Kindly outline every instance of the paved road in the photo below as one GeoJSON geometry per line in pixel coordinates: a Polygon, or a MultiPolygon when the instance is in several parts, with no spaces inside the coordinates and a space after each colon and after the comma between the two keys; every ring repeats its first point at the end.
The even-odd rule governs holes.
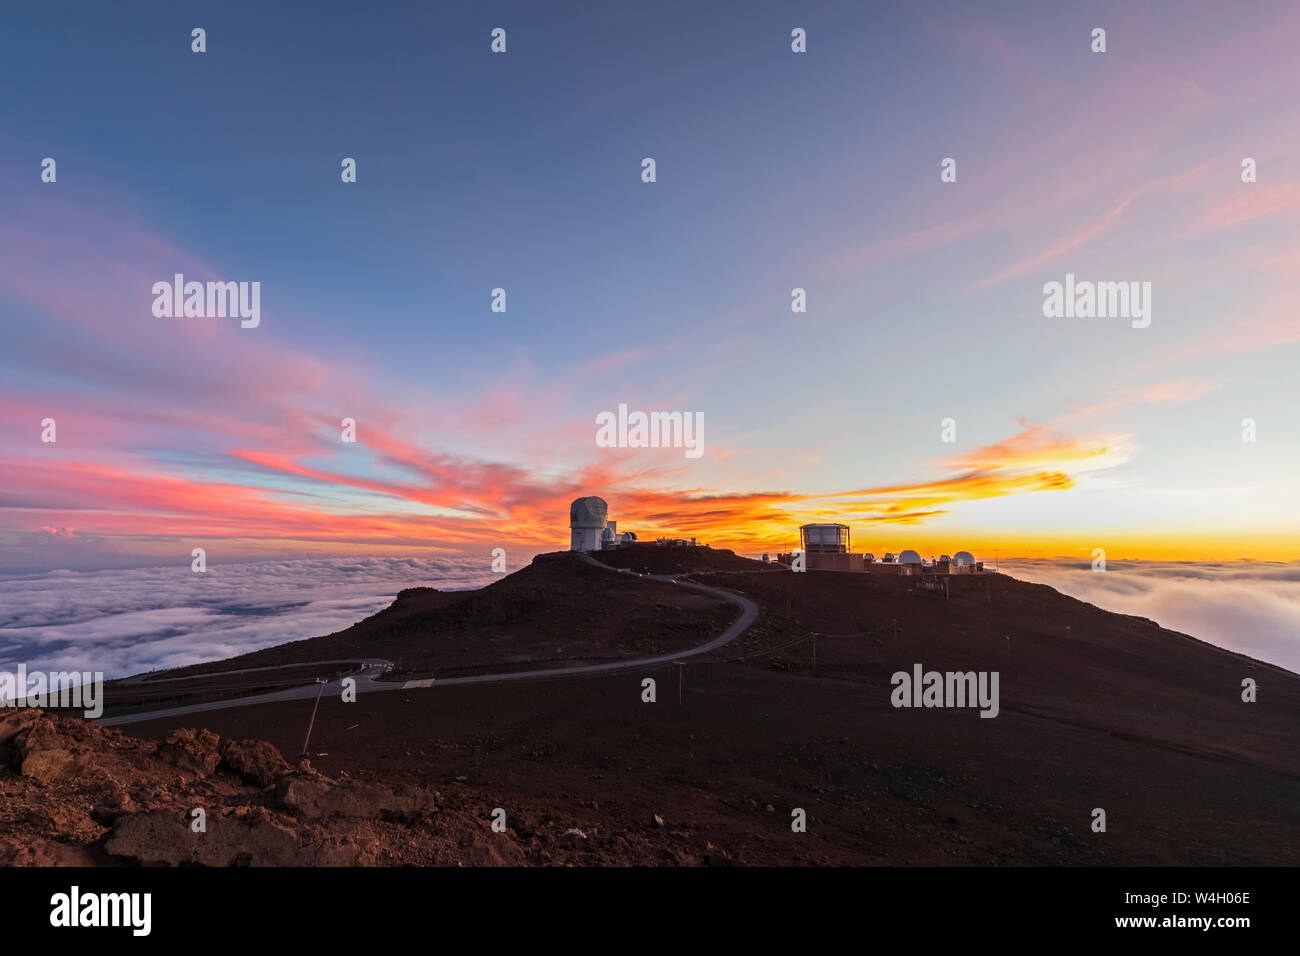
{"type": "MultiPolygon", "coordinates": [[[[626,671],[669,663],[711,652],[733,641],[745,632],[759,616],[759,608],[750,599],[740,594],[693,582],[680,581],[676,575],[634,575],[628,577],[647,577],[721,598],[741,608],[741,613],[727,629],[711,640],[694,648],[668,654],[620,661],[512,672],[400,682],[376,680],[392,666],[379,659],[366,660],[367,670],[350,676],[356,681],[357,694],[416,689],[443,686],[571,677],[626,671]]],[[[111,726],[210,711],[316,697],[321,685],[312,684],[247,697],[215,701],[99,719],[99,724],[111,726]]],[[[341,679],[326,683],[324,694],[342,694],[341,679]]],[[[616,573],[621,573],[586,554],[581,554],[584,560],[596,567],[616,573]]],[[[223,672],[212,677],[252,671],[280,669],[276,667],[223,672]]],[[[281,665],[298,668],[340,661],[281,665]]]]}

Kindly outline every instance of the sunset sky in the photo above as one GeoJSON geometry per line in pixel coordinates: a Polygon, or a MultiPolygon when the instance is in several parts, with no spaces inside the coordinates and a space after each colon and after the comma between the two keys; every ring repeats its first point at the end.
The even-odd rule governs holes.
{"type": "Polygon", "coordinates": [[[31,4],[8,11],[0,40],[0,328],[0,570],[187,564],[196,546],[212,561],[300,555],[527,555],[566,547],[569,500],[598,493],[623,531],[691,536],[748,553],[792,547],[803,520],[846,521],[858,550],[1086,558],[1098,547],[1114,559],[1299,559],[1300,374],[1300,8],[1295,4],[858,4],[578,5],[564,18],[555,4],[395,5],[140,4],[129,30],[111,5],[77,12],[31,4]],[[261,326],[244,330],[237,319],[154,317],[152,286],[180,272],[188,279],[261,282],[261,326]],[[1152,283],[1151,326],[1120,319],[1043,318],[1043,284],[1065,278],[1152,283]],[[619,407],[703,413],[703,450],[597,448],[595,417],[619,407]],[[489,53],[490,30],[507,29],[508,53],[489,53]],[[206,28],[208,53],[190,52],[192,27],[206,28]],[[790,52],[794,26],[808,30],[808,53],[790,52]],[[1106,28],[1108,52],[1090,53],[1090,31],[1106,28]],[[791,313],[792,288],[807,289],[808,313],[791,313]],[[357,159],[358,182],[340,182],[342,158],[357,159]],[[957,183],[939,182],[944,157],[957,159],[957,183]],[[42,158],[57,160],[57,183],[40,182],[42,158]],[[657,183],[641,182],[642,157],[657,160],[657,183]],[[490,311],[492,288],[506,288],[508,311],[490,311]],[[1256,159],[1258,182],[1242,183],[1242,158],[1256,159]],[[357,420],[357,444],[339,440],[346,417],[357,420]],[[57,443],[41,442],[42,419],[56,419],[57,443]],[[955,419],[956,442],[941,442],[943,419],[955,419]]]}

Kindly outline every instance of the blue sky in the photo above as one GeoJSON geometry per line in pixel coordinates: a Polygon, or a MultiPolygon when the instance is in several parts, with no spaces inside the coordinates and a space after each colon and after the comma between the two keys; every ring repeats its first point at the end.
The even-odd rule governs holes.
{"type": "Polygon", "coordinates": [[[658,4],[292,5],[226,3],[32,6],[14,11],[0,39],[4,269],[0,277],[0,456],[10,480],[0,503],[0,567],[160,562],[203,542],[249,558],[282,553],[541,550],[564,545],[564,506],[574,494],[602,493],[625,526],[692,534],[748,551],[787,546],[808,517],[847,519],[872,550],[994,548],[1043,557],[1109,547],[1129,557],[1190,557],[1213,550],[1295,558],[1296,242],[1300,217],[1297,16],[1292,4],[658,4]],[[255,331],[217,320],[160,320],[149,314],[150,284],[182,270],[193,278],[261,281],[264,318],[255,331]],[[707,454],[692,463],[673,450],[597,449],[593,417],[620,404],[703,413],[707,454]],[[1044,319],[1041,286],[1069,272],[1095,280],[1152,282],[1153,322],[1044,319]],[[338,421],[358,418],[359,448],[339,445],[338,421]],[[41,445],[39,421],[60,420],[58,446],[41,445]],[[1258,158],[1259,182],[1240,182],[1243,156],[1258,158]],[[508,53],[489,53],[490,30],[507,29],[508,53]],[[958,182],[940,183],[939,161],[957,158],[958,182]],[[1107,53],[1089,51],[1092,27],[1108,29],[1107,53]],[[809,312],[790,312],[791,288],[807,289],[809,312]],[[808,30],[808,53],[790,52],[792,27],[808,30]],[[357,159],[358,182],[340,183],[341,158],[357,159]],[[507,289],[508,312],[489,311],[490,289],[507,289]],[[39,181],[44,156],[57,158],[58,182],[39,181]],[[207,29],[207,53],[190,52],[192,27],[207,29]],[[957,420],[957,443],[938,441],[945,417],[957,420]],[[640,182],[644,156],[657,160],[657,183],[640,182]],[[1241,442],[1242,418],[1258,421],[1258,441],[1241,442]]]}

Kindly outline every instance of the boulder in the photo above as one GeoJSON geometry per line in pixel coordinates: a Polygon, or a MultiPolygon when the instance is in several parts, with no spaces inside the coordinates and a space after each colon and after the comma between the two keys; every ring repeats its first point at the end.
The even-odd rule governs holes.
{"type": "Polygon", "coordinates": [[[220,745],[220,765],[236,774],[246,781],[260,787],[268,787],[291,768],[280,753],[273,745],[264,741],[227,739],[220,745]]]}
{"type": "Polygon", "coordinates": [[[341,866],[355,862],[359,848],[346,843],[301,842],[293,829],[279,824],[262,808],[254,812],[208,816],[206,832],[193,832],[187,819],[173,811],[156,811],[122,816],[116,822],[105,844],[105,851],[110,855],[145,865],[268,866],[341,866]]]}
{"type": "Polygon", "coordinates": [[[291,773],[283,776],[278,780],[276,797],[277,805],[308,819],[322,819],[332,817],[403,819],[418,819],[436,812],[435,796],[427,790],[411,788],[395,791],[381,786],[350,780],[333,781],[316,774],[291,773]]]}
{"type": "Polygon", "coordinates": [[[158,751],[160,757],[183,770],[191,772],[202,778],[209,776],[215,771],[221,759],[219,736],[211,731],[182,728],[169,733],[158,751]]]}
{"type": "Polygon", "coordinates": [[[21,774],[47,785],[61,783],[77,778],[84,772],[86,766],[84,760],[67,750],[59,747],[29,749],[21,764],[21,774]]]}

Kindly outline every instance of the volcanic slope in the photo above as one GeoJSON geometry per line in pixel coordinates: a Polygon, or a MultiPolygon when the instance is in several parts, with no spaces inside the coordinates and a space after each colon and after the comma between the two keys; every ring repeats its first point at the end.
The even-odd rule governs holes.
{"type": "Polygon", "coordinates": [[[634,574],[616,575],[586,563],[576,553],[559,552],[537,556],[531,564],[483,588],[461,592],[419,587],[401,590],[391,606],[335,634],[287,643],[225,660],[150,675],[150,680],[239,669],[321,661],[380,657],[393,662],[398,676],[434,673],[444,676],[486,668],[506,670],[577,660],[599,660],[649,656],[694,647],[725,628],[736,615],[736,607],[713,597],[634,574]]]}
{"type": "MultiPolygon", "coordinates": [[[[322,699],[312,738],[312,764],[382,785],[435,787],[488,821],[493,807],[503,807],[528,863],[964,864],[1300,864],[1300,677],[1137,618],[1104,611],[1045,587],[994,574],[950,578],[946,591],[925,590],[919,577],[820,572],[796,574],[722,555],[700,581],[745,593],[764,613],[744,636],[701,660],[585,679],[442,687],[365,695],[356,703],[322,699]],[[999,672],[999,714],[987,720],[974,708],[894,708],[891,675],[923,670],[999,672]],[[1243,680],[1257,683],[1257,702],[1242,701],[1243,680]],[[645,702],[644,678],[658,682],[655,703],[645,702]],[[799,810],[807,813],[807,832],[790,827],[799,810]],[[1106,811],[1106,831],[1092,829],[1098,809],[1106,811]]],[[[267,739],[288,754],[300,746],[310,707],[299,700],[202,714],[202,724],[226,737],[267,739]]],[[[545,555],[538,563],[553,570],[556,607],[581,606],[565,594],[602,587],[636,589],[655,583],[545,555]]],[[[130,733],[158,740],[193,716],[131,725],[130,733]]],[[[393,619],[395,651],[424,639],[393,619]]],[[[708,571],[708,555],[682,554],[683,568],[708,571]]],[[[688,643],[699,643],[722,628],[701,623],[688,643]]]]}

